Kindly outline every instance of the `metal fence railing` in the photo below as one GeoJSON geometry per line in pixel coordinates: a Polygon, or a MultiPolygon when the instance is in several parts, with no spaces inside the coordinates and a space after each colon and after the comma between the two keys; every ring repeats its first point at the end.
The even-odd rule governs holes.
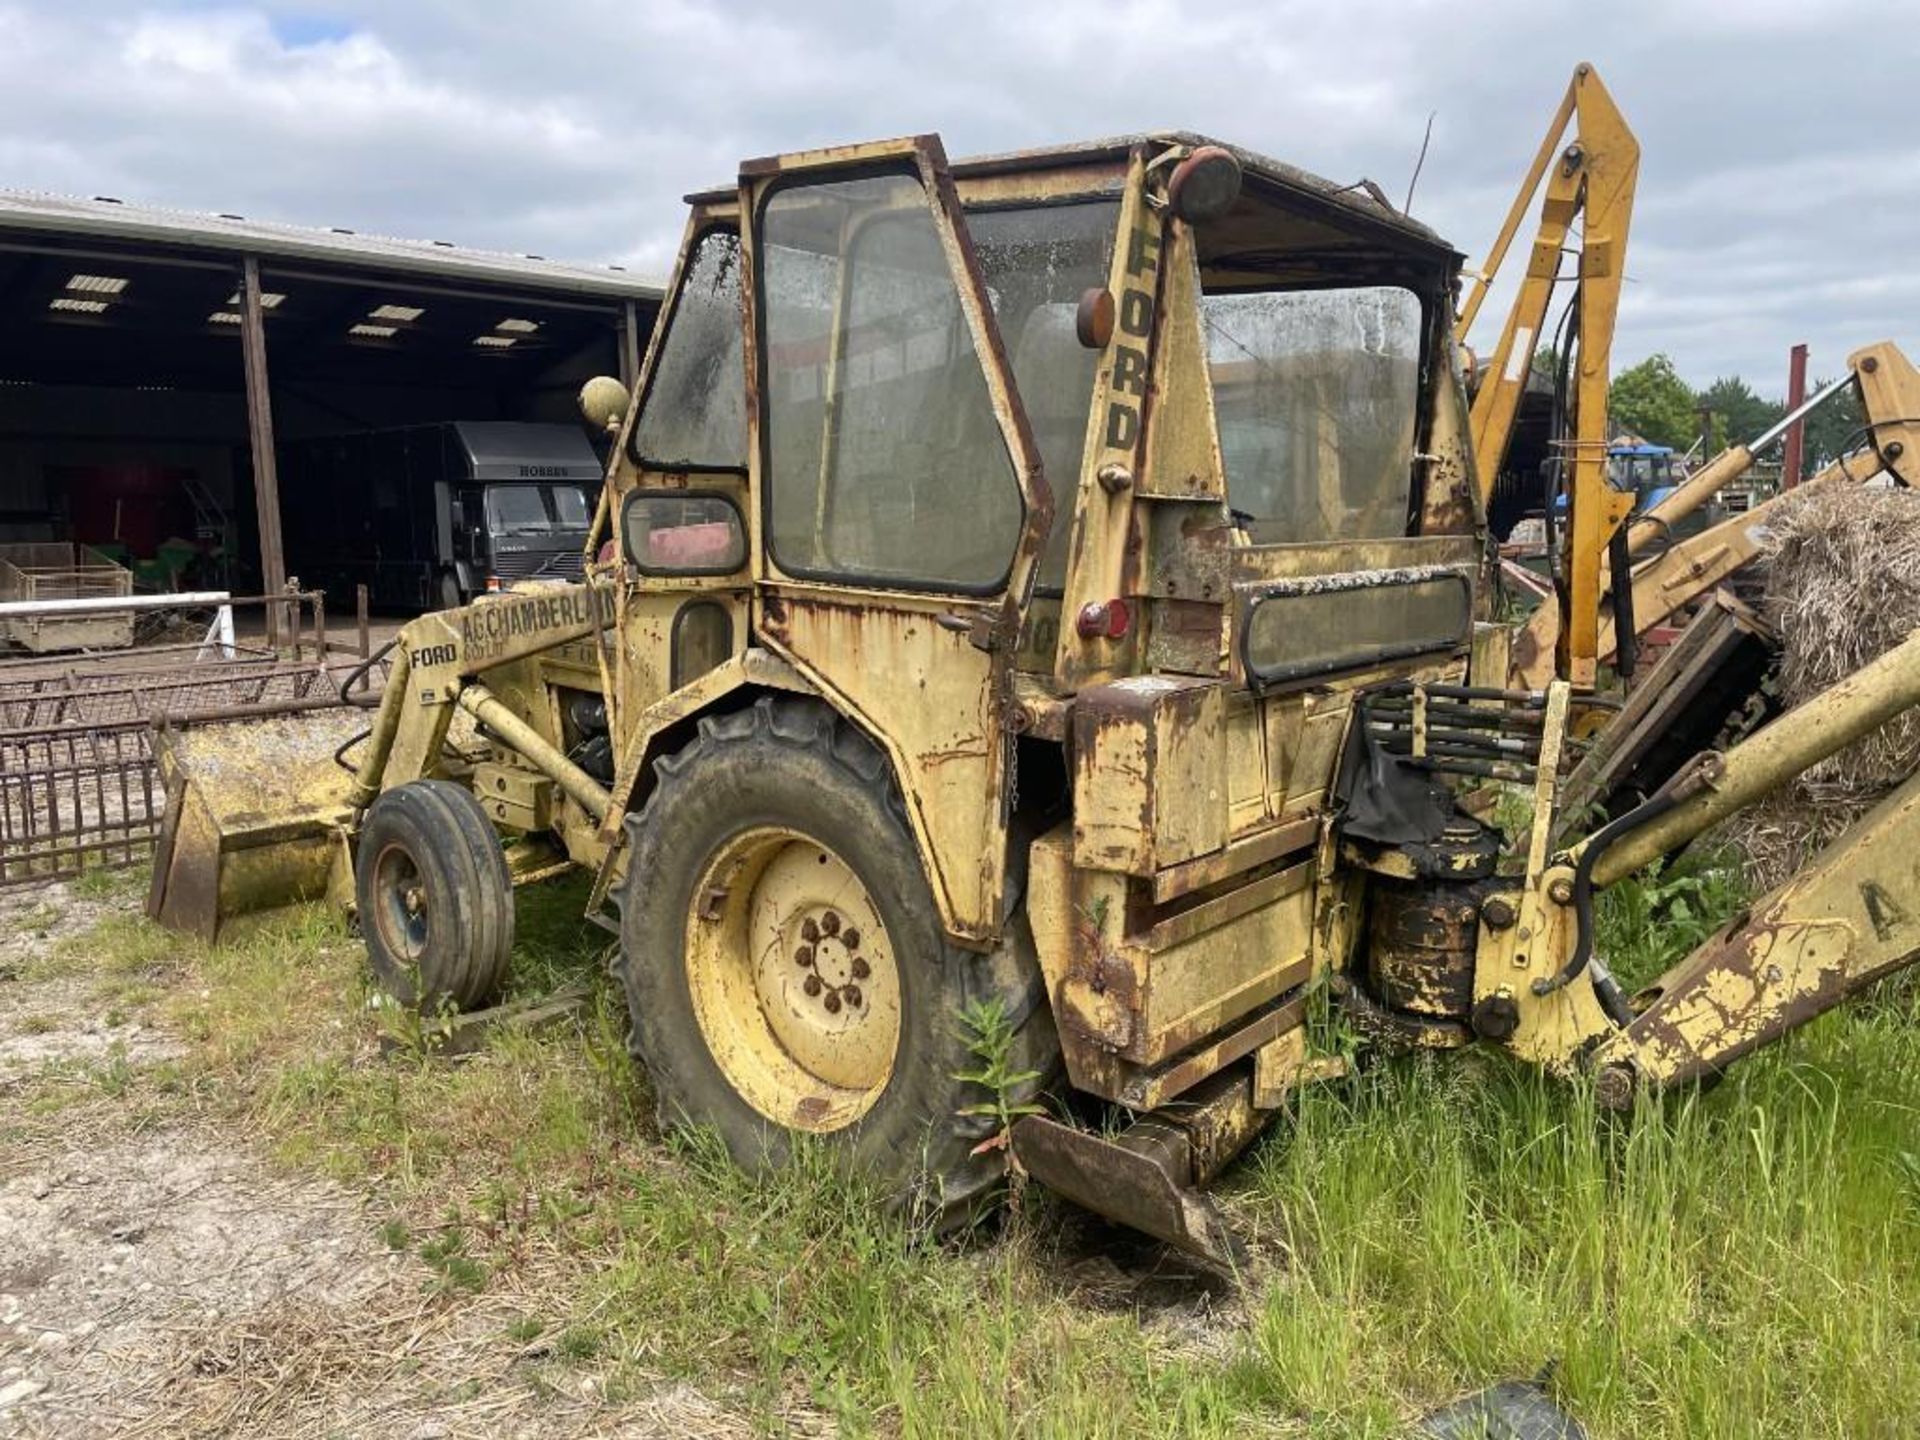
{"type": "MultiPolygon", "coordinates": [[[[339,706],[341,684],[362,661],[335,653],[325,664],[235,647],[231,658],[207,658],[185,646],[173,652],[140,652],[137,662],[76,659],[70,662],[0,665],[0,888],[74,876],[89,870],[139,864],[150,856],[167,803],[153,745],[156,727],[252,719],[339,706]]],[[[376,660],[356,686],[356,698],[370,702],[384,686],[386,663],[376,660]]]]}
{"type": "Polygon", "coordinates": [[[132,865],[149,855],[165,802],[154,764],[150,727],[141,722],[120,725],[11,730],[0,734],[0,887],[76,875],[90,868],[132,865]]]}

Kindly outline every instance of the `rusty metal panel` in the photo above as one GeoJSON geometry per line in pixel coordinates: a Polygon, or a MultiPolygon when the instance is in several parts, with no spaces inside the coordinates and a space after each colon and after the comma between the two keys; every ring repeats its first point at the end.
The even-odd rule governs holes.
{"type": "Polygon", "coordinates": [[[475,767],[472,782],[473,791],[482,808],[495,824],[508,829],[523,831],[544,831],[553,825],[557,788],[554,781],[539,773],[516,765],[485,762],[475,767]]]}
{"type": "Polygon", "coordinates": [[[1117,952],[1130,958],[1143,976],[1140,1021],[1124,1056],[1140,1065],[1155,1066],[1306,980],[1310,969],[1313,899],[1309,877],[1301,876],[1302,883],[1195,938],[1156,953],[1132,938],[1117,952]]]}
{"type": "Polygon", "coordinates": [[[1268,812],[1277,817],[1294,817],[1322,803],[1333,781],[1353,702],[1351,690],[1266,697],[1261,703],[1265,717],[1266,801],[1268,812]]]}
{"type": "Polygon", "coordinates": [[[1226,471],[1218,440],[1213,388],[1209,378],[1207,342],[1202,332],[1201,285],[1197,245],[1192,227],[1176,219],[1167,228],[1159,342],[1153,351],[1153,402],[1145,416],[1146,466],[1134,483],[1140,497],[1223,502],[1227,497],[1226,471]]]}
{"type": "Polygon", "coordinates": [[[1071,1081],[1078,1088],[1132,1105],[1156,1104],[1280,1034],[1268,1010],[1305,983],[1313,966],[1315,891],[1310,863],[1257,876],[1245,885],[1183,905],[1153,909],[1140,882],[1118,874],[1075,867],[1070,831],[1064,824],[1035,843],[1030,852],[1028,911],[1071,1081]]]}
{"type": "Polygon", "coordinates": [[[1227,700],[1225,724],[1228,806],[1228,829],[1236,836],[1267,823],[1275,815],[1268,798],[1268,742],[1265,707],[1244,692],[1235,692],[1227,700]]]}
{"type": "Polygon", "coordinates": [[[1118,315],[1100,362],[1091,407],[1086,451],[1072,493],[1076,494],[1054,673],[1059,688],[1069,694],[1101,679],[1126,674],[1137,668],[1138,629],[1130,627],[1117,637],[1104,628],[1082,636],[1073,620],[1085,610],[1126,596],[1128,571],[1137,564],[1134,483],[1144,455],[1142,426],[1163,274],[1161,257],[1166,220],[1147,201],[1146,151],[1135,151],[1123,193],[1108,287],[1118,315]]]}
{"type": "Polygon", "coordinates": [[[1629,1102],[1636,1081],[1664,1085],[1715,1074],[1737,1059],[1804,1023],[1920,955],[1920,898],[1913,857],[1920,852],[1920,779],[1910,779],[1818,855],[1816,859],[1636,997],[1643,1008],[1630,1026],[1610,1036],[1597,1052],[1602,1098],[1615,1105],[1629,1102]]]}
{"type": "Polygon", "coordinates": [[[1219,682],[1148,676],[1120,680],[1083,691],[1075,706],[1075,859],[1081,866],[1142,876],[1219,849],[1227,839],[1227,794],[1224,688],[1219,682]]]}

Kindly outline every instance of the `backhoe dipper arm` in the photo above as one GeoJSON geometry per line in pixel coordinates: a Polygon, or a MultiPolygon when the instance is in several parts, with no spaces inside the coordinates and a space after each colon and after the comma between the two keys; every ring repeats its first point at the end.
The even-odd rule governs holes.
{"type": "Polygon", "coordinates": [[[1479,494],[1484,508],[1499,474],[1573,226],[1580,224],[1577,286],[1570,343],[1578,347],[1578,369],[1572,390],[1573,434],[1567,445],[1570,521],[1564,543],[1559,600],[1569,616],[1557,649],[1560,673],[1582,688],[1594,682],[1603,553],[1631,501],[1606,485],[1610,356],[1639,160],[1639,144],[1590,64],[1581,63],[1575,73],[1485,265],[1475,274],[1456,323],[1456,336],[1466,335],[1517,231],[1521,215],[1545,179],[1540,219],[1521,286],[1472,405],[1470,424],[1479,494]],[[1576,137],[1554,156],[1571,121],[1576,137]]]}

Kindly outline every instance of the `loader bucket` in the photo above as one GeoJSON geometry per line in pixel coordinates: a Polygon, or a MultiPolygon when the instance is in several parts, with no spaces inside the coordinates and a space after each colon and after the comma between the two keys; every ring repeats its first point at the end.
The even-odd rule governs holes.
{"type": "Polygon", "coordinates": [[[157,759],[167,798],[156,850],[147,914],[162,925],[215,944],[235,919],[325,897],[333,884],[345,895],[351,874],[345,828],[352,814],[348,799],[353,776],[333,760],[336,749],[365,726],[369,717],[356,710],[327,710],[160,733],[156,740],[157,759]]]}

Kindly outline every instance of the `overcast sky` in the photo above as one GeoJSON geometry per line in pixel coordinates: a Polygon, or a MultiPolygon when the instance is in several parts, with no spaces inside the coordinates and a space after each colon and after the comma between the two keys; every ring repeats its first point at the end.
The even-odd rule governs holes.
{"type": "Polygon", "coordinates": [[[1209,132],[1344,182],[1368,175],[1402,198],[1429,111],[1438,115],[1413,211],[1478,260],[1576,60],[1593,60],[1639,135],[1644,153],[1616,366],[1664,349],[1695,383],[1737,371],[1777,394],[1792,341],[1809,342],[1816,374],[1833,373],[1853,347],[1887,337],[1920,352],[1920,0],[1620,0],[1603,7],[1546,0],[1228,0],[1184,6],[1147,0],[924,0],[915,4],[666,0],[312,0],[306,4],[0,0],[0,188],[46,188],[666,271],[677,243],[685,191],[731,181],[738,159],[786,149],[936,129],[954,156],[1171,125],[1209,132]]]}

